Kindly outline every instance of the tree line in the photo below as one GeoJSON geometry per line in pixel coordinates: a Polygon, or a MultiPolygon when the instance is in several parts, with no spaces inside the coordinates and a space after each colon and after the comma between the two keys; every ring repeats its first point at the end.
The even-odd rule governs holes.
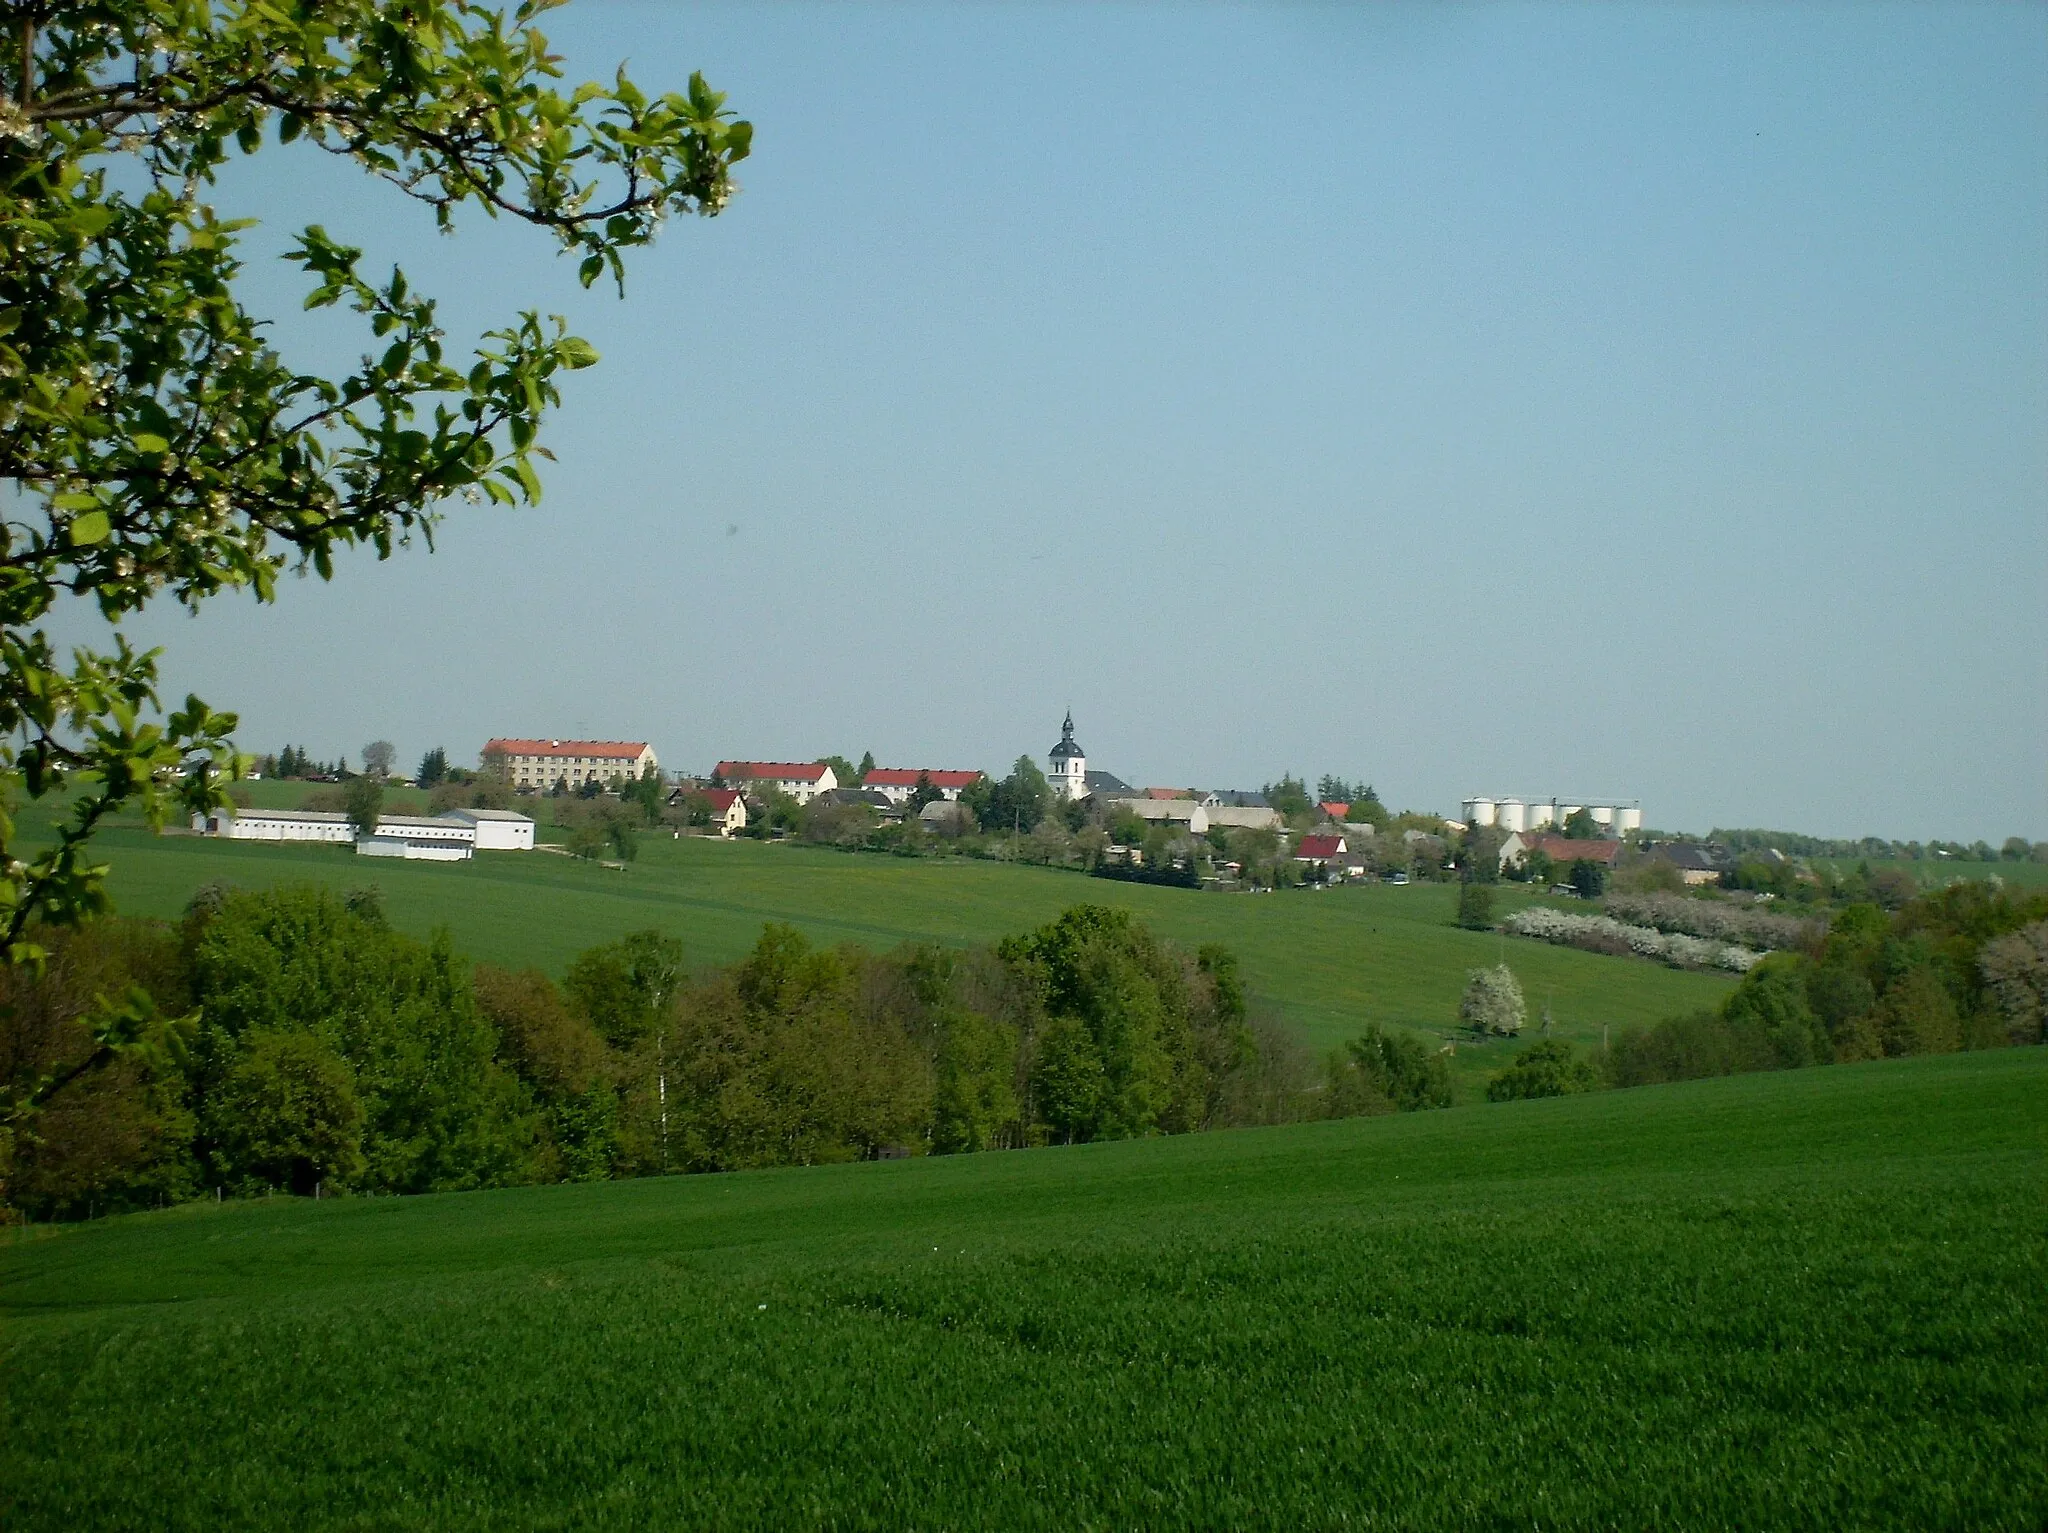
{"type": "Polygon", "coordinates": [[[1851,904],[1824,926],[1813,925],[1803,948],[1770,954],[1750,970],[1722,1005],[1646,1026],[1625,1026],[1605,1049],[1581,1052],[1562,1040],[1546,1038],[1524,1051],[1488,1085],[1492,1101],[1561,1094],[1604,1086],[1628,1087],[1719,1075],[1934,1053],[2048,1043],[2048,893],[2027,894],[1973,880],[1919,896],[1890,912],[1873,903],[1851,904]]]}
{"type": "Polygon", "coordinates": [[[1839,859],[1950,860],[1981,862],[2048,862],[2048,842],[2034,842],[2023,836],[2009,836],[1995,849],[1983,838],[1971,843],[1934,839],[1926,842],[1870,837],[1847,839],[1816,837],[1794,832],[1747,828],[1729,829],[1715,828],[1706,839],[1720,843],[1738,855],[1774,851],[1790,857],[1839,859]]]}
{"type": "Polygon", "coordinates": [[[580,954],[561,977],[463,962],[444,933],[424,942],[392,929],[373,888],[340,895],[314,886],[255,892],[208,886],[176,924],[117,918],[44,933],[46,964],[0,970],[0,1201],[35,1218],[64,1218],[210,1196],[392,1194],[1016,1148],[1450,1105],[1448,1069],[1432,1047],[1373,1029],[1321,1065],[1249,1003],[1235,957],[1220,945],[1184,952],[1121,910],[1079,905],[1043,927],[980,949],[817,947],[791,926],[770,924],[743,962],[693,973],[677,940],[654,931],[634,933],[580,954]],[[108,996],[132,1020],[123,1045],[108,1046],[108,996]]]}

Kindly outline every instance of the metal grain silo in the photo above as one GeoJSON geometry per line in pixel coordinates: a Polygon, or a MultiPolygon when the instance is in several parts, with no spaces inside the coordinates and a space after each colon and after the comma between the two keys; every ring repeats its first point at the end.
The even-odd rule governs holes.
{"type": "Polygon", "coordinates": [[[1631,805],[1617,808],[1615,816],[1615,827],[1617,835],[1638,832],[1643,828],[1643,814],[1639,805],[1631,805]]]}
{"type": "Polygon", "coordinates": [[[1612,831],[1615,823],[1615,809],[1610,805],[1595,805],[1590,807],[1589,813],[1594,823],[1605,830],[1612,831]]]}
{"type": "Polygon", "coordinates": [[[1500,800],[1497,806],[1497,825],[1510,832],[1521,832],[1529,828],[1526,817],[1525,806],[1522,800],[1513,797],[1500,800]]]}
{"type": "Polygon", "coordinates": [[[1527,805],[1526,814],[1526,827],[1532,831],[1544,826],[1554,824],[1557,818],[1555,802],[1532,802],[1527,805]]]}
{"type": "Polygon", "coordinates": [[[1496,805],[1493,799],[1476,797],[1463,800],[1463,816],[1469,826],[1490,826],[1496,823],[1496,805]]]}

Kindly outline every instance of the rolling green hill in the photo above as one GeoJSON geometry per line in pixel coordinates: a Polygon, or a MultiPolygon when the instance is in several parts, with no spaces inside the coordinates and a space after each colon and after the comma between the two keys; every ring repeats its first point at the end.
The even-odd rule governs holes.
{"type": "Polygon", "coordinates": [[[1980,862],[1951,859],[1817,859],[1838,874],[1846,875],[1866,867],[1873,873],[1890,870],[1903,871],[1926,889],[1936,889],[1958,880],[1998,879],[2019,889],[2036,889],[2048,887],[2048,863],[2004,860],[1980,862]]]}
{"type": "MultiPolygon", "coordinates": [[[[1238,952],[1255,995],[1301,1027],[1315,1046],[1332,1046],[1372,1021],[1434,1031],[1453,1027],[1467,969],[1506,956],[1526,987],[1534,1017],[1549,1003],[1561,1035],[1597,1043],[1603,1027],[1653,1020],[1717,1002],[1733,979],[1456,929],[1453,923],[1455,889],[1440,885],[1373,886],[1265,895],[1225,895],[1120,884],[1067,872],[981,861],[853,855],[786,844],[647,836],[639,860],[623,873],[548,853],[483,855],[465,864],[433,864],[361,859],[348,848],[227,842],[116,826],[102,835],[117,907],[128,914],[175,917],[198,886],[217,879],[255,888],[302,880],[344,888],[375,882],[395,923],[419,935],[444,924],[473,959],[559,971],[576,952],[636,928],[657,926],[683,939],[691,963],[734,961],[753,945],[764,921],[788,921],[823,943],[855,942],[883,950],[909,939],[973,945],[1038,926],[1075,903],[1127,906],[1177,943],[1223,942],[1238,952]]],[[[1468,1079],[1499,1066],[1502,1045],[1462,1047],[1458,1062],[1468,1079]]],[[[1503,911],[1528,896],[1503,890],[1503,911]]]]}
{"type": "Polygon", "coordinates": [[[2013,1050],[1838,1067],[1456,1111],[1010,1154],[423,1198],[182,1207],[0,1245],[0,1519],[9,1529],[581,1527],[2040,1527],[2048,1516],[2048,1050],[2013,1050]]]}

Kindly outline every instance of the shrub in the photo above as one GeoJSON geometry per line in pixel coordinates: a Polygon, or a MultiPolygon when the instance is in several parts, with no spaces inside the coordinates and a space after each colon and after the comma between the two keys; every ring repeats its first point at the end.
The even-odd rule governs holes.
{"type": "Polygon", "coordinates": [[[1369,1026],[1363,1034],[1331,1054],[1326,1062],[1325,1116],[1344,1117],[1451,1107],[1452,1087],[1448,1064],[1443,1055],[1412,1035],[1391,1033],[1377,1026],[1369,1026]]]}
{"type": "Polygon", "coordinates": [[[1627,951],[1683,968],[1721,967],[1742,974],[1759,962],[1761,955],[1747,949],[1676,933],[1661,932],[1647,926],[1627,925],[1608,916],[1562,911],[1546,906],[1530,906],[1511,915],[1501,926],[1511,934],[1603,952],[1627,951]]]}
{"type": "Polygon", "coordinates": [[[1605,899],[1605,914],[1621,922],[1747,947],[1760,951],[1805,947],[1816,932],[1811,922],[1716,900],[1676,897],[1666,894],[1614,894],[1605,899]]]}
{"type": "Polygon", "coordinates": [[[1609,1081],[1617,1087],[1631,1087],[1772,1069],[1780,1062],[1768,1036],[1758,1027],[1731,1022],[1717,1011],[1704,1011],[1669,1019],[1648,1027],[1632,1026],[1622,1029],[1607,1057],[1609,1081]]]}
{"type": "Polygon", "coordinates": [[[1535,1043],[1516,1057],[1509,1067],[1491,1078],[1485,1091],[1489,1101],[1496,1102],[1567,1095],[1593,1090],[1599,1084],[1593,1065],[1562,1040],[1550,1039],[1535,1043]]]}
{"type": "Polygon", "coordinates": [[[1608,870],[1601,864],[1584,858],[1572,861],[1566,880],[1583,899],[1598,899],[1605,892],[1608,870]]]}
{"type": "Polygon", "coordinates": [[[1465,882],[1460,889],[1457,917],[1458,924],[1462,927],[1479,930],[1489,929],[1492,924],[1492,890],[1483,882],[1465,882]]]}

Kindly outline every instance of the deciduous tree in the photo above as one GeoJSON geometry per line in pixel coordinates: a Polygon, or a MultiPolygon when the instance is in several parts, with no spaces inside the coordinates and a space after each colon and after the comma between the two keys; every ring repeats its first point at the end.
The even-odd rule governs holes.
{"type": "Polygon", "coordinates": [[[352,778],[343,790],[345,809],[357,837],[368,837],[374,835],[380,820],[385,789],[380,779],[372,774],[352,778]]]}
{"type": "Polygon", "coordinates": [[[1505,964],[1470,970],[1467,986],[1460,1003],[1459,1016],[1466,1024],[1481,1032],[1506,1035],[1519,1034],[1526,1021],[1526,1004],[1521,989],[1512,972],[1505,964]]]}
{"type": "Polygon", "coordinates": [[[751,132],[697,76],[683,93],[650,96],[625,77],[564,92],[531,0],[509,16],[463,0],[217,0],[99,0],[91,5],[15,4],[0,12],[7,64],[0,72],[0,475],[11,487],[0,570],[0,959],[34,959],[31,921],[73,922],[104,908],[103,873],[86,848],[102,819],[126,806],[159,823],[175,809],[219,808],[239,762],[229,742],[236,720],[195,699],[159,718],[157,652],[136,650],[118,630],[111,646],[61,660],[44,624],[60,594],[87,598],[114,624],[163,597],[193,608],[225,588],[271,600],[288,566],[330,577],[337,550],[366,545],[382,556],[430,534],[449,496],[538,501],[538,431],[566,373],[598,360],[587,342],[531,310],[483,337],[467,360],[448,351],[435,306],[396,270],[380,281],[362,271],[363,252],[315,225],[300,232],[287,255],[311,279],[306,305],[352,311],[372,345],[347,377],[302,373],[279,356],[265,322],[240,303],[242,219],[216,211],[208,195],[226,162],[276,139],[348,161],[429,209],[444,229],[463,208],[532,225],[578,259],[581,281],[623,280],[624,258],[674,212],[717,213],[731,196],[730,166],[748,151],[751,132]],[[87,783],[51,847],[22,858],[10,816],[17,803],[66,790],[77,776],[87,783]]]}

